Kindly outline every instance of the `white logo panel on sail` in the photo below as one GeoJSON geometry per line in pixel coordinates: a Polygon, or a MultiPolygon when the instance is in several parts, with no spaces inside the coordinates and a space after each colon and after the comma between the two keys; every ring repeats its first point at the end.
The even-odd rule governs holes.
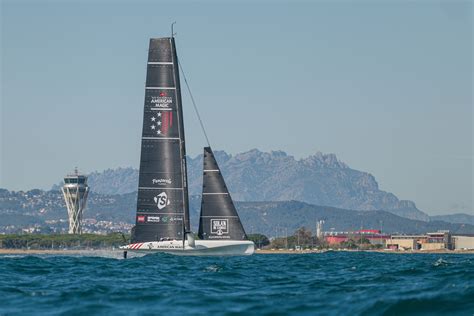
{"type": "Polygon", "coordinates": [[[225,234],[228,234],[229,230],[228,229],[228,219],[211,219],[211,234],[215,234],[219,236],[221,236],[225,234]]]}
{"type": "Polygon", "coordinates": [[[161,192],[161,193],[154,197],[154,200],[157,205],[158,209],[160,210],[171,204],[170,200],[169,200],[167,195],[166,192],[161,192]]]}

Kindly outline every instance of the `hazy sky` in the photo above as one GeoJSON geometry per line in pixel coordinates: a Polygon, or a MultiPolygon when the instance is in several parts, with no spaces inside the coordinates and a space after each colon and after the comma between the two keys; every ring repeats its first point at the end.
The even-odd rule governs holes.
{"type": "MultiPolygon", "coordinates": [[[[255,148],[265,151],[282,149],[298,159],[318,152],[333,153],[353,168],[373,173],[382,189],[416,202],[419,208],[430,214],[460,212],[473,213],[473,62],[472,2],[465,1],[333,2],[230,2],[86,1],[61,3],[57,1],[1,1],[1,152],[0,187],[11,189],[49,188],[77,165],[84,172],[123,166],[138,167],[148,39],[170,35],[170,22],[176,21],[178,52],[203,118],[213,147],[233,154],[255,148]]],[[[186,93],[184,104],[188,153],[193,156],[200,154],[205,142],[186,93]]]]}

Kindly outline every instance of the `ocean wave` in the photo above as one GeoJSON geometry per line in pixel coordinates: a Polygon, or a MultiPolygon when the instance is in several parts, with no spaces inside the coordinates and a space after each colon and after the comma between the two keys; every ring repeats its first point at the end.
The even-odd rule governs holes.
{"type": "Polygon", "coordinates": [[[353,314],[358,315],[397,315],[401,314],[432,315],[472,315],[474,310],[474,255],[442,255],[430,254],[414,255],[380,254],[349,252],[329,252],[318,254],[294,255],[256,255],[248,257],[184,257],[161,254],[155,254],[124,260],[113,258],[81,255],[77,256],[0,256],[0,314],[79,314],[162,314],[171,315],[206,314],[231,315],[241,314],[258,315],[264,314],[329,315],[353,314]]]}

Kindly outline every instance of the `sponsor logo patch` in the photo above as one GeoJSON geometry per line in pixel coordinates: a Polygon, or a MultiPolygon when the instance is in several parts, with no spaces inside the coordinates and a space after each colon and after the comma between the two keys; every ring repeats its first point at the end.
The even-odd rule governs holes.
{"type": "Polygon", "coordinates": [[[211,234],[215,234],[216,235],[221,236],[225,234],[228,234],[229,230],[228,229],[228,219],[211,219],[211,234]]]}
{"type": "Polygon", "coordinates": [[[183,218],[179,216],[163,216],[161,217],[160,218],[160,222],[166,223],[170,222],[168,223],[174,222],[178,222],[183,220],[183,218]]]}
{"type": "Polygon", "coordinates": [[[147,218],[147,222],[151,223],[155,223],[160,222],[160,217],[158,216],[148,216],[147,218]]]}
{"type": "Polygon", "coordinates": [[[151,105],[155,107],[162,108],[169,108],[173,101],[171,97],[167,96],[166,95],[163,91],[162,93],[161,91],[160,96],[152,96],[151,99],[151,105]]]}
{"type": "Polygon", "coordinates": [[[171,178],[167,179],[152,179],[152,184],[163,185],[168,184],[172,184],[172,182],[171,178]]]}
{"type": "Polygon", "coordinates": [[[155,133],[156,131],[156,135],[165,136],[167,135],[171,128],[173,123],[173,113],[170,111],[155,111],[158,113],[153,113],[153,114],[150,119],[150,132],[155,133]]]}
{"type": "Polygon", "coordinates": [[[157,205],[158,209],[160,210],[164,208],[169,205],[170,205],[170,202],[167,196],[166,192],[163,192],[154,197],[154,201],[157,205]]]}

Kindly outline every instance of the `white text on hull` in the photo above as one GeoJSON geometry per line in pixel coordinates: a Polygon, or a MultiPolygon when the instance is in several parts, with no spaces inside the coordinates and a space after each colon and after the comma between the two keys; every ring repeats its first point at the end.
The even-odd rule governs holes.
{"type": "Polygon", "coordinates": [[[193,247],[190,246],[186,240],[183,247],[183,242],[180,240],[172,240],[170,241],[155,241],[131,244],[121,247],[122,250],[127,251],[141,253],[150,253],[161,252],[179,255],[200,255],[221,256],[244,255],[250,255],[254,253],[254,244],[252,241],[244,240],[240,241],[234,240],[196,240],[193,247]]]}

